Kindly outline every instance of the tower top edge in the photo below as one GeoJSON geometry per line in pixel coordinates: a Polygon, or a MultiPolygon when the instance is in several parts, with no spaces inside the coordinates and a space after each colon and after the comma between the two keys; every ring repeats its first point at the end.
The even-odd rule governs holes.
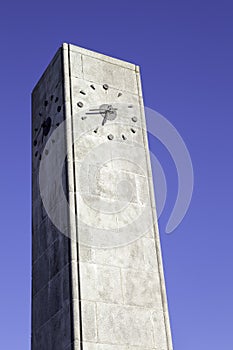
{"type": "Polygon", "coordinates": [[[105,61],[107,61],[114,64],[123,66],[126,68],[133,70],[135,70],[137,65],[134,63],[130,62],[117,58],[113,57],[103,53],[92,50],[79,46],[76,45],[72,43],[64,43],[63,42],[62,47],[64,50],[68,50],[78,53],[82,55],[91,56],[91,57],[105,61]]]}
{"type": "Polygon", "coordinates": [[[62,54],[62,51],[66,51],[66,50],[73,53],[74,54],[76,53],[90,58],[97,59],[103,61],[120,66],[121,66],[126,69],[132,70],[138,73],[140,69],[140,66],[135,64],[135,63],[130,62],[117,58],[108,55],[79,46],[72,43],[63,42],[56,52],[43,73],[37,82],[32,90],[32,94],[36,89],[40,82],[46,74],[47,72],[56,60],[58,56],[62,54]]]}

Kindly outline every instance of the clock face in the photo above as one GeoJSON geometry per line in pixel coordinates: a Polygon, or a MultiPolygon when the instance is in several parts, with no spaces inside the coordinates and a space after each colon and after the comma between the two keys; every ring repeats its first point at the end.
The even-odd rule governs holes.
{"type": "Polygon", "coordinates": [[[97,136],[104,137],[110,141],[114,140],[120,142],[131,142],[133,141],[141,143],[143,141],[141,128],[140,107],[138,96],[127,92],[121,91],[112,87],[107,84],[100,85],[100,84],[89,83],[81,79],[75,79],[73,85],[73,115],[75,128],[77,134],[88,132],[93,133],[97,136]]]}
{"type": "MultiPolygon", "coordinates": [[[[51,135],[55,128],[59,126],[63,120],[63,100],[61,91],[61,84],[55,88],[53,93],[45,95],[43,89],[39,95],[39,98],[34,100],[33,112],[34,116],[33,121],[32,139],[33,149],[33,159],[34,157],[33,165],[33,169],[37,168],[41,159],[45,144],[51,135]]],[[[45,151],[48,153],[48,150],[45,151]]]]}

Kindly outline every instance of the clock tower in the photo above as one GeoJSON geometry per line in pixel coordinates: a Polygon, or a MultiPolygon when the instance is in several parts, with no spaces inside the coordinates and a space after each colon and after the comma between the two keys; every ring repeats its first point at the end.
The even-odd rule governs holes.
{"type": "Polygon", "coordinates": [[[139,68],[133,64],[68,44],[63,44],[51,62],[34,89],[32,95],[32,237],[32,350],[172,350],[172,344],[156,214],[143,102],[139,68]]]}

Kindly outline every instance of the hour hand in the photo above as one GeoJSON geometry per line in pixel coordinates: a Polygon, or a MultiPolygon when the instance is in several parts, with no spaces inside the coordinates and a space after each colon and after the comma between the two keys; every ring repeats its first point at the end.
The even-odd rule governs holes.
{"type": "Polygon", "coordinates": [[[102,126],[104,126],[105,122],[106,124],[107,118],[107,112],[106,110],[105,115],[102,122],[102,126]]]}

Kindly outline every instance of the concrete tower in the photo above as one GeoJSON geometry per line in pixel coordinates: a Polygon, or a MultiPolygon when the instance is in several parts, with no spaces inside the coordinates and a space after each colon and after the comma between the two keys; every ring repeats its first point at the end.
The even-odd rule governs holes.
{"type": "Polygon", "coordinates": [[[155,207],[140,77],[138,66],[72,45],[63,44],[39,81],[32,93],[32,135],[33,199],[32,324],[32,350],[172,350],[172,344],[155,207]]]}

